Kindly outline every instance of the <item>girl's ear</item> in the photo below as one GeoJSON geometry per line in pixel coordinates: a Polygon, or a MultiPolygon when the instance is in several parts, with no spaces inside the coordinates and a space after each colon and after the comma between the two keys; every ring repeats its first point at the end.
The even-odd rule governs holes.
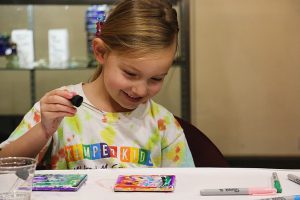
{"type": "Polygon", "coordinates": [[[94,55],[97,61],[102,65],[104,64],[105,60],[105,54],[107,50],[105,47],[105,45],[102,39],[98,38],[95,38],[93,41],[93,49],[94,55]]]}

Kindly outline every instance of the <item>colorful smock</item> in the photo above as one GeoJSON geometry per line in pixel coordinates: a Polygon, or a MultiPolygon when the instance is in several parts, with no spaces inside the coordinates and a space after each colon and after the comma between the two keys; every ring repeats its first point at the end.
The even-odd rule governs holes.
{"type": "MultiPolygon", "coordinates": [[[[183,131],[181,127],[172,114],[167,109],[151,100],[149,100],[145,103],[140,105],[134,110],[130,112],[110,113],[112,112],[95,112],[82,106],[77,109],[77,114],[73,117],[65,117],[61,123],[58,129],[45,147],[38,155],[39,162],[49,169],[85,169],[108,168],[145,167],[194,167],[194,162],[183,131]]],[[[40,104],[38,101],[34,106],[25,116],[20,124],[7,140],[0,145],[2,147],[24,134],[32,127],[41,121],[40,112],[40,104]]],[[[91,104],[85,96],[82,87],[82,83],[79,84],[67,86],[69,91],[73,91],[82,96],[85,102],[91,104]]]]}

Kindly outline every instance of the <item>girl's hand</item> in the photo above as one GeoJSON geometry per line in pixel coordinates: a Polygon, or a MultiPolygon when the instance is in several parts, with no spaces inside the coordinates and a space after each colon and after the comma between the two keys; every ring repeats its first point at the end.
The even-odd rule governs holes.
{"type": "Polygon", "coordinates": [[[49,138],[54,134],[61,122],[64,117],[66,116],[70,117],[75,115],[76,111],[76,108],[71,104],[70,99],[76,94],[68,91],[60,89],[56,89],[47,93],[42,97],[40,101],[41,119],[41,124],[46,134],[47,138],[49,138]]]}

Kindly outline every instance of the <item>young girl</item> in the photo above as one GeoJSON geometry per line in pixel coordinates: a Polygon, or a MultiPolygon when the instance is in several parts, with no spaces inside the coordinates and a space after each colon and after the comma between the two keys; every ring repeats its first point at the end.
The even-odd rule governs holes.
{"type": "Polygon", "coordinates": [[[72,85],[51,91],[44,95],[25,116],[22,122],[6,141],[1,144],[0,157],[9,156],[17,156],[38,157],[39,162],[50,169],[75,169],[137,167],[193,167],[194,163],[182,129],[171,113],[150,99],[160,91],[164,79],[172,64],[177,47],[178,35],[178,25],[176,12],[166,0],[122,0],[116,6],[102,25],[98,24],[98,35],[93,41],[93,46],[95,58],[101,65],[93,77],[91,82],[72,85]],[[86,103],[90,104],[97,108],[99,112],[93,111],[82,106],[76,109],[69,100],[76,94],[81,95],[86,103]]]}

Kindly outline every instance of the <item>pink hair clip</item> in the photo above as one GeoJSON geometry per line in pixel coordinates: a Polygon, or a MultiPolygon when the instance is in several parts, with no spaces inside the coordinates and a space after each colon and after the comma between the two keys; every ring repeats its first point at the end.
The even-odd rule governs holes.
{"type": "Polygon", "coordinates": [[[96,37],[100,37],[101,31],[103,28],[104,23],[105,19],[105,15],[101,15],[103,16],[97,18],[96,29],[96,37]]]}

